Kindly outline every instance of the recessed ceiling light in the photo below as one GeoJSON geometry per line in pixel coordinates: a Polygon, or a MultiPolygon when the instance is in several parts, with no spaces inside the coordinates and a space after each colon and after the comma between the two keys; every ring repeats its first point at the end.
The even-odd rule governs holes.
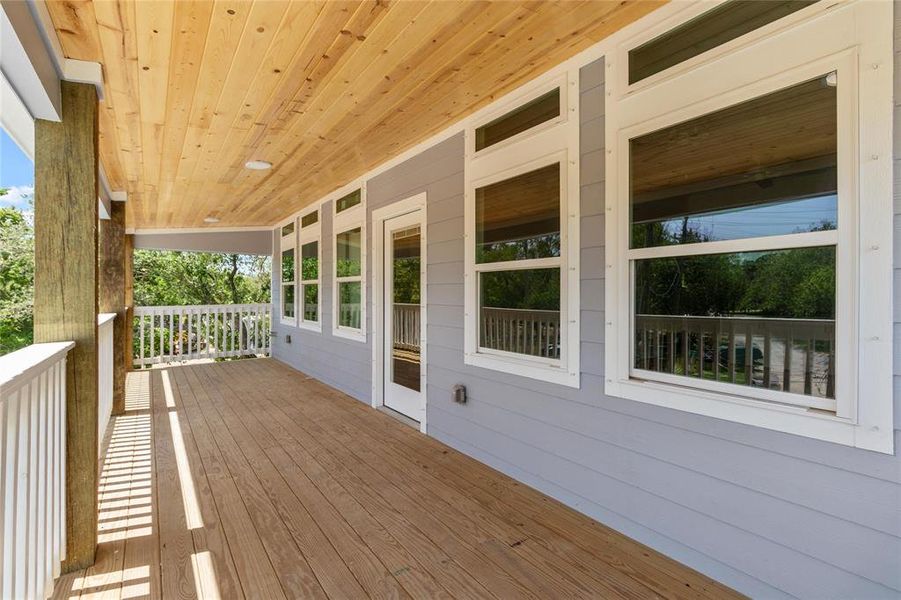
{"type": "Polygon", "coordinates": [[[272,163],[267,161],[257,160],[252,160],[245,163],[245,167],[252,170],[266,170],[272,168],[272,163]]]}
{"type": "Polygon", "coordinates": [[[215,217],[208,217],[204,218],[204,223],[211,223],[209,224],[217,223],[221,220],[220,219],[215,217]]]}

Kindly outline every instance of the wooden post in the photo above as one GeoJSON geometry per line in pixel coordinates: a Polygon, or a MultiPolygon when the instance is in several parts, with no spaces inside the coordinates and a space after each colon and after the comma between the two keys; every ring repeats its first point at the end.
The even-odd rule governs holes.
{"type": "Polygon", "coordinates": [[[67,557],[63,570],[70,571],[89,566],[94,563],[97,539],[98,415],[97,315],[98,311],[97,251],[98,231],[98,98],[94,85],[61,82],[62,122],[35,120],[35,251],[34,342],[75,341],[75,348],[68,354],[66,377],[66,512],[67,557]]]}
{"type": "Polygon", "coordinates": [[[134,238],[132,234],[128,234],[124,236],[124,284],[126,313],[124,339],[124,353],[126,369],[132,371],[134,351],[133,349],[134,315],[133,278],[133,262],[134,238]]]}
{"type": "Polygon", "coordinates": [[[117,313],[113,325],[113,397],[112,414],[118,414],[124,412],[125,373],[126,369],[125,340],[126,321],[125,298],[125,244],[124,240],[125,220],[125,206],[123,202],[110,202],[110,219],[100,221],[99,242],[99,307],[101,313],[117,313]]]}

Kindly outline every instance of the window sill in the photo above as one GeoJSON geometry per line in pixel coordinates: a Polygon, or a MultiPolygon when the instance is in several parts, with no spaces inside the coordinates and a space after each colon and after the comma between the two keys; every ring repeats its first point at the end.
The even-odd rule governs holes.
{"type": "Polygon", "coordinates": [[[293,327],[297,327],[297,324],[296,319],[292,319],[280,318],[279,320],[279,324],[293,327]]]}
{"type": "Polygon", "coordinates": [[[358,330],[338,327],[340,328],[333,328],[332,332],[332,336],[364,343],[366,342],[366,336],[362,331],[358,330]]]}
{"type": "Polygon", "coordinates": [[[318,333],[321,333],[322,329],[321,328],[321,323],[319,322],[301,321],[298,326],[301,329],[318,333]]]}
{"type": "Polygon", "coordinates": [[[464,364],[468,365],[542,381],[549,383],[571,387],[576,389],[580,388],[580,378],[578,372],[571,372],[561,366],[553,366],[526,359],[521,360],[504,356],[497,356],[481,353],[468,353],[464,354],[464,364]]]}
{"type": "Polygon", "coordinates": [[[605,394],[612,396],[738,423],[888,454],[894,454],[893,431],[870,427],[862,427],[849,420],[808,408],[773,403],[734,395],[723,394],[658,382],[632,379],[606,380],[605,394]]]}

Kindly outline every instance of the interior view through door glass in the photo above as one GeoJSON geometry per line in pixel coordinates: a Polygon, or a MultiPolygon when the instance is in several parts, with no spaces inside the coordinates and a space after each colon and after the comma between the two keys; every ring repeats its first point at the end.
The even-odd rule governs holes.
{"type": "Polygon", "coordinates": [[[420,388],[420,279],[421,264],[420,245],[421,238],[419,225],[392,232],[392,273],[393,307],[392,321],[393,325],[392,340],[392,382],[418,392],[420,388]]]}

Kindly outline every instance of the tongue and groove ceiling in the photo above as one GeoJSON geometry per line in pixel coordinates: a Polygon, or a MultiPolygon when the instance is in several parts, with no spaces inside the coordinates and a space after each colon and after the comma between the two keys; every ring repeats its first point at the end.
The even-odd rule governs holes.
{"type": "Polygon", "coordinates": [[[112,189],[128,191],[127,225],[134,228],[204,227],[204,217],[219,217],[218,227],[272,225],[320,197],[445,128],[484,105],[653,10],[663,2],[657,0],[512,2],[388,0],[315,2],[266,0],[97,0],[48,0],[47,4],[66,57],[102,63],[106,95],[100,111],[100,156],[112,189]],[[271,161],[275,166],[269,171],[248,171],[243,164],[250,159],[271,161]]]}

